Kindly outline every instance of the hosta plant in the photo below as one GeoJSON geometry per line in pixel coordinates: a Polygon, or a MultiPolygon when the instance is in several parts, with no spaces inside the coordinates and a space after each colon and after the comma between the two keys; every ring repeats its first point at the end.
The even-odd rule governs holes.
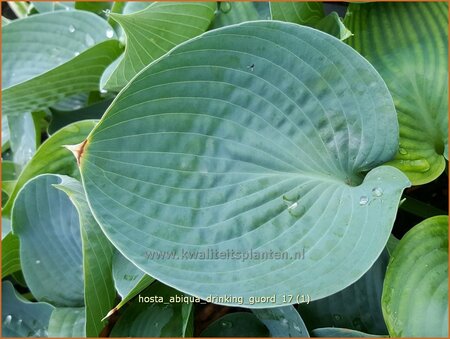
{"type": "Polygon", "coordinates": [[[16,2],[6,5],[2,25],[2,293],[3,336],[112,337],[272,336],[276,337],[448,336],[448,305],[447,128],[448,122],[447,3],[351,3],[332,13],[330,5],[317,2],[16,2]]]}

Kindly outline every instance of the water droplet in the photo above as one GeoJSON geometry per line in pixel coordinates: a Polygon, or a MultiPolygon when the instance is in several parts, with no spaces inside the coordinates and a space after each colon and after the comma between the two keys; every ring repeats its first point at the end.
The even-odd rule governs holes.
{"type": "Polygon", "coordinates": [[[292,204],[288,207],[288,210],[294,209],[298,206],[298,202],[296,202],[292,204]]]}
{"type": "Polygon", "coordinates": [[[20,326],[22,324],[23,320],[21,319],[18,320],[18,325],[20,326]]]}
{"type": "Polygon", "coordinates": [[[376,187],[372,189],[372,195],[376,197],[381,197],[383,195],[383,191],[380,187],[376,187]]]}
{"type": "Polygon", "coordinates": [[[288,324],[288,320],[285,318],[284,317],[281,321],[282,325],[283,325],[287,326],[288,324]]]}
{"type": "Polygon", "coordinates": [[[40,264],[42,262],[40,260],[36,260],[35,262],[36,264],[40,264]]]}
{"type": "Polygon", "coordinates": [[[159,326],[159,323],[157,322],[155,322],[154,326],[157,327],[159,326]]]}
{"type": "Polygon", "coordinates": [[[428,161],[424,159],[419,159],[411,161],[411,166],[415,168],[417,171],[422,172],[426,172],[430,169],[430,165],[428,161]]]}
{"type": "Polygon", "coordinates": [[[105,15],[105,16],[109,17],[109,16],[111,12],[111,10],[110,9],[106,9],[102,11],[105,15]]]}
{"type": "Polygon", "coordinates": [[[108,38],[112,38],[114,35],[114,33],[112,29],[108,28],[106,31],[106,37],[108,38]]]}
{"type": "Polygon", "coordinates": [[[85,37],[85,44],[89,47],[93,46],[95,43],[94,39],[90,36],[92,35],[87,34],[85,37]]]}
{"type": "Polygon", "coordinates": [[[74,33],[76,29],[74,29],[76,28],[72,25],[69,26],[69,31],[70,33],[74,33]]]}
{"type": "Polygon", "coordinates": [[[100,93],[102,94],[106,94],[107,92],[107,90],[102,88],[101,90],[100,88],[100,93]]]}
{"type": "Polygon", "coordinates": [[[222,327],[228,328],[232,328],[233,326],[231,322],[227,321],[222,321],[221,324],[222,327]]]}
{"type": "Polygon", "coordinates": [[[4,324],[7,325],[9,325],[11,323],[12,317],[11,315],[7,315],[5,318],[4,324]]]}
{"type": "Polygon", "coordinates": [[[366,205],[369,201],[368,197],[364,195],[360,197],[359,204],[362,206],[366,205]]]}
{"type": "Polygon", "coordinates": [[[407,150],[402,147],[400,147],[398,151],[399,151],[400,154],[404,155],[408,154],[407,150]]]}
{"type": "Polygon", "coordinates": [[[223,13],[228,13],[231,9],[231,3],[229,2],[224,2],[220,3],[220,11],[223,13]]]}
{"type": "Polygon", "coordinates": [[[301,328],[299,326],[295,325],[293,325],[293,328],[297,331],[301,332],[301,328]]]}
{"type": "Polygon", "coordinates": [[[81,53],[79,52],[75,52],[74,55],[77,56],[81,53]]]}

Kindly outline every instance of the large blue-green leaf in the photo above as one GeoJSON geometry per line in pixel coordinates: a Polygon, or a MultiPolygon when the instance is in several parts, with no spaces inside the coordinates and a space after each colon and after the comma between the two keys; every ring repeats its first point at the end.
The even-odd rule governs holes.
{"type": "Polygon", "coordinates": [[[436,179],[444,170],[448,153],[447,149],[448,135],[448,4],[444,2],[425,2],[403,3],[384,2],[365,4],[350,4],[344,23],[355,35],[346,41],[369,60],[381,74],[392,94],[397,111],[400,128],[400,143],[396,157],[390,164],[402,170],[409,178],[413,184],[424,184],[436,179]]]}
{"type": "Polygon", "coordinates": [[[185,2],[154,2],[141,11],[129,14],[110,13],[110,17],[120,24],[126,35],[126,48],[122,59],[106,71],[108,77],[102,80],[102,87],[109,90],[118,90],[125,86],[136,74],[151,62],[163,55],[177,45],[204,32],[208,27],[213,17],[216,6],[216,2],[195,2],[191,3],[185,2]]]}
{"type": "Polygon", "coordinates": [[[158,282],[155,282],[138,296],[127,308],[121,316],[113,328],[111,334],[112,337],[181,337],[183,332],[183,320],[185,319],[182,314],[182,303],[170,301],[170,297],[179,296],[179,292],[158,282]],[[161,297],[164,301],[149,302],[150,298],[161,297]]]}
{"type": "Polygon", "coordinates": [[[93,120],[77,122],[64,127],[49,138],[41,145],[34,156],[20,174],[7,202],[2,211],[2,215],[9,215],[15,199],[20,189],[24,186],[27,181],[40,174],[51,173],[65,174],[74,177],[79,176],[77,164],[70,151],[62,147],[67,144],[75,144],[83,141],[96,124],[93,120]]]}
{"type": "Polygon", "coordinates": [[[49,321],[53,308],[51,305],[42,302],[32,303],[17,294],[12,284],[5,280],[2,284],[2,337],[47,337],[47,332],[49,321]]]}
{"type": "Polygon", "coordinates": [[[87,336],[92,337],[99,336],[104,325],[101,321],[114,304],[116,295],[112,273],[113,247],[102,231],[93,217],[87,203],[84,191],[80,183],[75,179],[65,176],[61,176],[61,183],[55,186],[66,193],[76,208],[79,216],[81,231],[83,258],[84,292],[84,299],[86,319],[83,323],[85,324],[85,332],[87,336]]]}
{"type": "Polygon", "coordinates": [[[84,306],[84,301],[81,239],[78,213],[67,195],[53,186],[61,182],[61,177],[54,175],[41,175],[27,182],[17,196],[12,213],[12,226],[14,234],[18,236],[20,241],[20,258],[22,270],[28,287],[38,301],[45,301],[57,306],[84,306]]]}
{"type": "Polygon", "coordinates": [[[313,300],[333,294],[359,279],[372,265],[383,249],[391,231],[401,193],[410,183],[399,170],[388,166],[376,167],[395,156],[398,140],[398,129],[393,101],[382,79],[369,63],[351,48],[329,35],[308,27],[273,21],[255,21],[211,31],[176,48],[143,71],[120,93],[82,147],[79,157],[83,182],[92,211],[106,234],[123,255],[144,272],[186,293],[204,298],[211,294],[242,296],[249,305],[249,297],[276,296],[276,301],[257,302],[251,307],[266,308],[283,304],[282,295],[307,295],[313,300]]]}
{"type": "Polygon", "coordinates": [[[336,338],[336,337],[340,338],[345,337],[355,337],[359,338],[366,337],[385,337],[381,335],[373,335],[354,330],[344,328],[328,327],[326,328],[319,328],[312,330],[312,337],[332,337],[336,338]]]}
{"type": "Polygon", "coordinates": [[[310,304],[303,303],[299,305],[299,310],[302,317],[309,329],[331,327],[346,328],[374,334],[387,334],[387,329],[383,317],[381,307],[381,297],[386,269],[389,258],[388,250],[385,249],[370,270],[363,275],[358,281],[341,291],[326,298],[311,302],[310,304]]]}
{"type": "Polygon", "coordinates": [[[267,309],[254,309],[253,312],[257,317],[269,330],[272,337],[309,337],[308,331],[302,319],[296,309],[291,305],[287,306],[267,309]]]}
{"type": "Polygon", "coordinates": [[[383,288],[382,303],[384,317],[391,337],[448,337],[448,216],[437,216],[425,220],[412,228],[398,243],[390,259],[383,288]]]}
{"type": "Polygon", "coordinates": [[[113,40],[115,33],[106,21],[94,14],[83,11],[60,11],[34,15],[20,20],[16,20],[4,27],[2,35],[2,114],[23,113],[50,106],[65,97],[81,92],[85,92],[98,89],[100,77],[107,65],[117,58],[121,51],[117,40],[113,40]]]}
{"type": "Polygon", "coordinates": [[[215,321],[211,324],[201,333],[201,337],[271,337],[270,333],[266,326],[252,313],[238,312],[234,313],[228,314],[215,321]]]}

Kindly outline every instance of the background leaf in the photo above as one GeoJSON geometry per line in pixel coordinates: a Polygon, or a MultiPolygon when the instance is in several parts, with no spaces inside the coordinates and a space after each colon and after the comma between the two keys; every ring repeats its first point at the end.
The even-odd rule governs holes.
{"type": "Polygon", "coordinates": [[[20,192],[15,202],[12,214],[12,226],[14,234],[18,236],[20,241],[20,257],[22,270],[28,287],[38,301],[45,301],[57,306],[84,306],[83,289],[83,278],[81,240],[78,213],[65,193],[52,186],[60,183],[61,178],[55,175],[41,175],[29,181],[20,192]]]}
{"type": "Polygon", "coordinates": [[[357,338],[366,337],[384,337],[380,335],[372,335],[358,331],[349,329],[332,327],[328,327],[330,328],[319,328],[312,330],[312,336],[315,337],[341,337],[339,338],[346,337],[359,337],[357,338]]]}
{"type": "Polygon", "coordinates": [[[383,312],[391,337],[448,337],[448,216],[437,216],[425,220],[414,227],[399,241],[391,257],[386,273],[383,289],[382,302],[383,312]]]}
{"type": "Polygon", "coordinates": [[[364,274],[359,280],[343,290],[328,297],[307,304],[303,303],[299,305],[300,313],[306,324],[310,330],[325,327],[335,327],[346,328],[374,334],[386,334],[388,333],[383,317],[381,307],[381,297],[386,268],[389,258],[387,249],[385,249],[369,271],[364,274]]]}
{"type": "Polygon", "coordinates": [[[110,75],[105,81],[104,88],[108,90],[119,90],[123,87],[141,70],[151,62],[157,59],[177,45],[204,32],[208,27],[213,17],[216,6],[215,2],[196,3],[154,2],[149,6],[141,11],[126,15],[111,13],[110,17],[120,24],[126,35],[126,48],[123,57],[113,70],[107,71],[110,75]]]}
{"type": "MultiPolygon", "coordinates": [[[[1,246],[2,254],[2,278],[3,278],[13,273],[17,272],[21,270],[20,260],[19,245],[19,238],[10,232],[2,240],[2,248],[1,246]]],[[[3,227],[3,221],[2,224],[3,227]]]]}
{"type": "Polygon", "coordinates": [[[82,121],[71,124],[63,128],[48,139],[41,145],[34,156],[21,173],[7,203],[2,210],[2,215],[9,215],[15,199],[19,191],[28,180],[40,174],[49,173],[65,174],[74,177],[79,176],[78,167],[74,158],[70,151],[62,146],[69,144],[77,144],[83,141],[96,124],[97,121],[89,120],[87,121],[82,121]]]}
{"type": "Polygon", "coordinates": [[[253,312],[262,323],[266,325],[272,337],[309,337],[308,331],[302,319],[296,309],[291,305],[268,309],[254,309],[253,312]]]}
{"type": "Polygon", "coordinates": [[[297,2],[290,1],[286,2],[270,2],[272,17],[273,19],[282,21],[296,23],[302,25],[312,26],[316,24],[325,16],[323,7],[323,3],[319,2],[297,2]]]}
{"type": "Polygon", "coordinates": [[[246,23],[211,31],[178,47],[142,72],[116,99],[87,140],[81,160],[83,183],[93,212],[103,230],[121,252],[138,267],[155,278],[189,294],[205,298],[210,294],[243,296],[247,305],[249,296],[278,295],[276,302],[259,303],[252,306],[259,308],[274,307],[283,303],[281,295],[307,294],[313,300],[333,294],[359,279],[372,265],[385,246],[392,228],[401,192],[409,183],[405,176],[395,168],[386,166],[373,169],[363,178],[361,174],[390,159],[395,153],[398,140],[395,110],[385,84],[369,63],[352,49],[333,37],[316,30],[293,24],[263,21],[246,23]],[[212,258],[208,260],[180,258],[184,250],[192,253],[233,250],[247,253],[252,249],[261,252],[286,252],[282,260],[267,260],[267,256],[249,260],[212,258]],[[148,258],[147,252],[174,253],[178,258],[148,258]],[[306,257],[298,259],[297,255],[306,249],[306,257]]]}
{"type": "Polygon", "coordinates": [[[241,312],[228,314],[217,320],[211,324],[202,332],[201,337],[270,337],[269,331],[263,323],[261,323],[255,315],[251,313],[241,312]]]}
{"type": "Polygon", "coordinates": [[[75,338],[86,337],[85,326],[85,308],[56,308],[52,313],[50,318],[48,331],[49,337],[66,338],[66,337],[75,338]]]}
{"type": "Polygon", "coordinates": [[[2,337],[46,337],[49,320],[53,309],[51,305],[42,302],[36,303],[32,303],[26,300],[16,292],[12,284],[8,281],[2,281],[2,337]]]}
{"type": "Polygon", "coordinates": [[[66,193],[78,211],[80,221],[82,244],[83,258],[84,292],[84,300],[86,317],[85,326],[85,330],[86,336],[91,337],[99,336],[101,331],[104,326],[102,319],[112,307],[115,301],[115,292],[112,274],[112,268],[113,246],[105,236],[92,215],[86,200],[84,191],[80,183],[76,180],[72,178],[64,176],[61,183],[55,186],[66,193]]]}
{"type": "Polygon", "coordinates": [[[402,170],[415,186],[433,181],[443,172],[447,156],[448,133],[447,129],[448,123],[448,7],[446,2],[419,2],[415,3],[388,3],[350,4],[344,22],[355,35],[346,41],[370,61],[380,73],[387,84],[395,102],[400,126],[400,143],[396,157],[390,164],[402,170]]]}
{"type": "Polygon", "coordinates": [[[219,8],[215,13],[214,19],[209,29],[214,29],[222,27],[247,21],[262,20],[271,20],[270,6],[268,2],[219,2],[218,4],[219,8]]]}
{"type": "Polygon", "coordinates": [[[60,11],[34,15],[20,20],[16,20],[5,26],[2,36],[2,66],[4,70],[2,74],[2,114],[22,113],[47,107],[59,101],[63,98],[77,93],[97,89],[100,77],[105,68],[120,54],[119,44],[117,40],[111,40],[115,35],[111,27],[101,18],[91,13],[82,11],[60,11]]]}

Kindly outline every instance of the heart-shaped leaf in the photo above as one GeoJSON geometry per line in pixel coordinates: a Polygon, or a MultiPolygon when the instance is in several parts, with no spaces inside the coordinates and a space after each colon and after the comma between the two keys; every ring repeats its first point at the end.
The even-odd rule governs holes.
{"type": "Polygon", "coordinates": [[[414,227],[400,240],[391,257],[387,270],[383,288],[382,303],[384,317],[391,337],[448,337],[448,216],[437,216],[425,220],[414,227]]]}
{"type": "Polygon", "coordinates": [[[11,193],[8,201],[2,211],[2,215],[9,215],[15,199],[20,189],[24,186],[27,181],[40,174],[51,173],[65,174],[74,177],[79,176],[77,164],[70,151],[62,146],[69,144],[76,144],[83,141],[96,124],[97,121],[89,120],[74,123],[64,127],[53,135],[42,144],[33,157],[20,174],[20,175],[11,193]]]}
{"type": "MultiPolygon", "coordinates": [[[[395,110],[386,85],[370,64],[351,48],[329,35],[308,27],[272,21],[258,21],[227,27],[209,32],[178,47],[142,72],[119,95],[84,144],[80,159],[83,182],[91,208],[104,231],[118,249],[140,269],[159,280],[189,294],[206,298],[211,294],[240,296],[249,304],[249,297],[276,297],[255,302],[252,307],[265,308],[283,304],[282,295],[307,295],[313,300],[333,294],[357,280],[370,268],[385,246],[391,231],[401,193],[410,183],[399,170],[388,166],[376,167],[394,157],[398,140],[395,110]]],[[[239,304],[225,299],[222,303],[239,304]]]]}
{"type": "Polygon", "coordinates": [[[110,90],[119,90],[123,87],[141,70],[151,62],[163,55],[177,45],[204,32],[208,27],[213,17],[216,6],[215,2],[176,3],[172,2],[154,2],[141,11],[126,15],[111,13],[110,17],[120,24],[126,35],[126,48],[122,59],[107,70],[108,76],[102,80],[104,88],[110,90]]]}
{"type": "Polygon", "coordinates": [[[55,175],[41,175],[29,181],[22,189],[16,199],[12,213],[12,226],[14,234],[18,236],[20,241],[20,257],[22,269],[27,285],[35,298],[39,301],[45,301],[57,306],[84,306],[82,255],[79,219],[77,212],[67,195],[52,185],[59,184],[61,179],[55,175]]]}
{"type": "Polygon", "coordinates": [[[121,52],[118,41],[112,39],[115,35],[108,23],[97,15],[87,12],[75,11],[66,11],[50,12],[31,16],[20,20],[16,20],[4,27],[2,34],[2,114],[22,113],[48,107],[67,96],[81,92],[85,92],[98,89],[100,77],[107,65],[117,58],[121,52]]]}
{"type": "Polygon", "coordinates": [[[8,281],[4,281],[2,284],[2,337],[47,337],[47,331],[50,317],[53,310],[52,306],[46,303],[41,302],[35,303],[31,303],[19,295],[15,290],[12,284],[8,281]]]}
{"type": "Polygon", "coordinates": [[[402,170],[415,185],[427,183],[437,178],[444,170],[447,156],[448,132],[448,4],[444,2],[384,3],[350,4],[344,23],[355,34],[347,42],[369,60],[380,73],[386,82],[393,97],[397,111],[400,128],[400,143],[396,157],[390,164],[402,170]]]}

